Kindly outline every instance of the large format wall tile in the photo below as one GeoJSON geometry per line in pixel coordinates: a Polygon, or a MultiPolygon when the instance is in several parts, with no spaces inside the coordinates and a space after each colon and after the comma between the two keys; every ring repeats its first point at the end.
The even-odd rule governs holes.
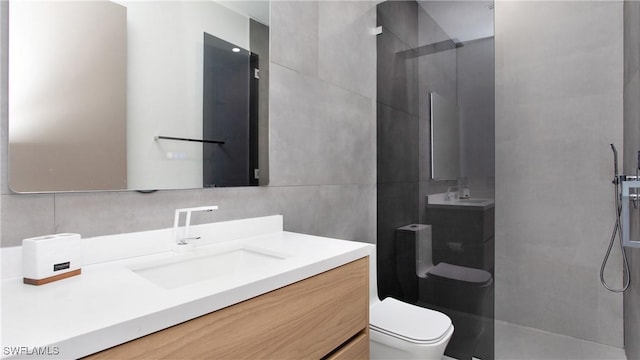
{"type": "Polygon", "coordinates": [[[453,46],[453,42],[436,21],[419,5],[418,19],[419,39],[420,50],[417,51],[421,55],[417,60],[418,71],[419,105],[419,113],[421,118],[429,118],[430,114],[430,100],[429,96],[430,92],[435,92],[441,96],[453,102],[458,102],[458,68],[457,57],[458,52],[453,46]]]}
{"type": "Polygon", "coordinates": [[[595,360],[626,360],[624,350],[617,348],[544,331],[501,321],[497,321],[496,326],[496,359],[525,360],[533,359],[542,360],[572,359],[595,360]]]}
{"type": "MultiPolygon", "coordinates": [[[[78,232],[84,237],[90,237],[94,236],[172,227],[174,209],[194,206],[217,205],[201,199],[202,190],[161,191],[150,194],[143,194],[135,192],[72,193],[56,194],[56,228],[63,232],[78,232]]],[[[220,212],[207,213],[210,217],[219,216],[220,212]]]]}
{"type": "Polygon", "coordinates": [[[1,239],[1,246],[5,247],[10,246],[17,246],[21,245],[23,239],[38,236],[52,234],[56,232],[54,217],[54,195],[48,195],[24,194],[22,195],[2,195],[0,202],[2,208],[0,213],[2,234],[1,239]]]}
{"type": "Polygon", "coordinates": [[[558,261],[549,261],[534,256],[526,257],[513,260],[509,257],[498,261],[496,265],[496,271],[500,271],[496,278],[498,283],[496,287],[497,300],[507,301],[503,303],[496,303],[496,316],[500,318],[515,318],[519,321],[509,321],[520,324],[574,337],[596,341],[598,329],[598,313],[593,309],[598,309],[598,292],[597,271],[588,267],[568,265],[558,261]],[[508,272],[503,271],[508,268],[508,272]]]}
{"type": "Polygon", "coordinates": [[[616,54],[610,47],[604,47],[588,52],[558,55],[554,61],[547,59],[537,63],[524,64],[510,69],[505,69],[505,75],[513,84],[517,84],[511,95],[516,103],[526,103],[551,102],[555,101],[559,98],[565,98],[585,96],[598,94],[607,95],[612,91],[621,90],[620,84],[614,80],[622,77],[621,51],[616,54]],[[604,69],[611,69],[607,71],[593,71],[593,69],[604,69]]]}
{"type": "Polygon", "coordinates": [[[272,64],[271,69],[270,99],[270,184],[275,186],[308,184],[317,181],[319,171],[315,157],[320,155],[319,152],[322,145],[315,133],[316,125],[315,116],[319,111],[319,104],[314,100],[319,98],[319,90],[314,81],[301,74],[278,65],[272,64]]]}
{"type": "Polygon", "coordinates": [[[271,6],[271,44],[270,61],[277,64],[308,75],[316,76],[318,71],[318,50],[319,42],[318,1],[272,1],[271,6]]]}
{"type": "Polygon", "coordinates": [[[376,185],[346,185],[342,186],[328,185],[320,186],[318,202],[319,209],[317,222],[319,235],[371,243],[376,243],[375,226],[376,222],[375,201],[376,185]]]}
{"type": "Polygon", "coordinates": [[[319,78],[326,81],[370,98],[375,98],[376,66],[376,46],[374,33],[376,8],[373,2],[365,1],[320,1],[319,6],[319,28],[320,26],[318,69],[319,78]]]}
{"type": "Polygon", "coordinates": [[[272,78],[272,111],[270,119],[272,125],[270,157],[271,185],[351,184],[360,183],[373,183],[375,178],[375,129],[373,125],[375,118],[373,103],[371,99],[276,65],[271,68],[272,78]]]}
{"type": "MultiPolygon", "coordinates": [[[[598,286],[598,308],[597,306],[598,325],[597,342],[608,345],[620,347],[621,339],[624,339],[624,329],[619,325],[620,319],[624,318],[623,309],[623,298],[619,294],[610,292],[602,286],[598,286]]],[[[616,288],[622,288],[622,265],[611,265],[616,271],[610,271],[616,274],[612,277],[615,281],[609,281],[610,285],[616,288]]]]}
{"type": "MultiPolygon", "coordinates": [[[[619,45],[622,37],[621,3],[613,6],[606,1],[591,1],[578,4],[571,1],[557,1],[541,4],[537,1],[503,2],[496,13],[496,33],[501,31],[500,26],[510,26],[509,30],[500,34],[499,40],[508,50],[503,54],[508,62],[504,66],[527,66],[542,62],[552,62],[564,56],[572,56],[589,53],[598,49],[609,47],[614,51],[611,55],[621,61],[620,55],[622,50],[619,45]]],[[[586,56],[582,62],[600,61],[586,56]]],[[[600,76],[597,71],[591,71],[591,75],[600,76]]],[[[600,89],[585,89],[585,91],[597,91],[600,89]]],[[[614,71],[622,71],[622,69],[608,69],[614,71]]]]}
{"type": "Polygon", "coordinates": [[[418,165],[419,149],[419,129],[418,118],[401,111],[397,110],[379,102],[377,108],[377,175],[378,183],[401,182],[418,182],[419,163],[418,165]]]}
{"type": "Polygon", "coordinates": [[[502,35],[496,37],[505,51],[498,51],[503,62],[499,68],[505,79],[509,79],[512,101],[519,103],[534,103],[552,101],[565,98],[609,93],[620,89],[620,79],[622,75],[622,51],[621,42],[623,33],[620,19],[621,7],[602,1],[576,3],[568,1],[545,3],[543,7],[537,2],[500,3],[501,16],[495,18],[505,26],[513,27],[514,31],[505,31],[502,35]],[[544,19],[544,26],[541,26],[540,19],[544,19]]]}
{"type": "Polygon", "coordinates": [[[495,94],[493,86],[495,76],[494,65],[494,38],[489,38],[469,42],[457,50],[458,76],[458,100],[460,105],[461,153],[461,167],[464,173],[469,179],[471,188],[478,192],[482,189],[493,191],[492,181],[495,175],[495,94]]]}
{"type": "Polygon", "coordinates": [[[377,26],[382,26],[384,32],[392,33],[398,39],[410,48],[416,48],[418,45],[418,16],[418,3],[411,1],[386,1],[381,3],[377,7],[377,26]]]}
{"type": "MultiPolygon", "coordinates": [[[[622,19],[622,3],[607,2],[496,2],[496,131],[496,318],[584,339],[622,347],[620,337],[603,335],[604,330],[618,335],[622,327],[620,294],[602,295],[598,278],[600,263],[612,230],[614,209],[611,180],[613,164],[609,143],[622,144],[622,19]]],[[[620,252],[612,254],[610,267],[620,268],[620,252]]]]}
{"type": "Polygon", "coordinates": [[[377,35],[377,101],[405,112],[413,115],[417,115],[418,107],[418,101],[417,60],[415,52],[407,44],[403,42],[392,33],[383,29],[382,34],[377,35]]]}
{"type": "MultiPolygon", "coordinates": [[[[453,39],[449,36],[425,9],[420,3],[417,9],[417,21],[418,31],[417,35],[418,47],[422,47],[432,45],[453,39]]],[[[431,47],[426,49],[432,49],[431,47]]]]}

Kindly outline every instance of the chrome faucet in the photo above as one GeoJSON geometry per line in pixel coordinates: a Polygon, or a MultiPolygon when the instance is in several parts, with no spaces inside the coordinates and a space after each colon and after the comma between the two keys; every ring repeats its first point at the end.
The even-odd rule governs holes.
{"type": "Polygon", "coordinates": [[[198,207],[178,209],[175,210],[174,225],[173,229],[174,235],[175,240],[177,245],[187,245],[189,240],[193,240],[200,239],[200,237],[189,237],[189,232],[191,217],[192,212],[211,212],[218,209],[218,206],[204,206],[202,207],[198,207]],[[186,213],[185,224],[185,230],[181,239],[178,235],[178,230],[181,213],[186,213]]]}

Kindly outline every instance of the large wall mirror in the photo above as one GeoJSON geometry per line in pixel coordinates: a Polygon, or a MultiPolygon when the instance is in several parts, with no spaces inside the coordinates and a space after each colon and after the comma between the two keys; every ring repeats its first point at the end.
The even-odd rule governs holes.
{"type": "Polygon", "coordinates": [[[268,181],[268,117],[269,1],[141,1],[137,0],[91,1],[32,1],[12,0],[9,4],[9,187],[16,192],[95,191],[100,190],[147,190],[266,185],[268,181]]]}

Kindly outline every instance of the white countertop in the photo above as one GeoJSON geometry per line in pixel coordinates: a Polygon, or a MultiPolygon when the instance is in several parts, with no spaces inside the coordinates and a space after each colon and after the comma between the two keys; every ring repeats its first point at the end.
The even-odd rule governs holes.
{"type": "MultiPolygon", "coordinates": [[[[93,254],[85,254],[85,258],[106,260],[83,266],[81,275],[41,286],[24,285],[20,276],[2,279],[1,312],[3,357],[11,356],[7,349],[25,347],[20,352],[27,358],[37,358],[26,353],[36,347],[45,347],[54,358],[76,358],[88,355],[274,290],[369,255],[372,246],[368,244],[281,231],[282,218],[277,216],[230,222],[233,226],[223,223],[213,224],[192,228],[194,232],[201,231],[202,245],[197,249],[215,252],[245,246],[286,254],[286,258],[266,268],[256,268],[168,290],[152,283],[131,270],[138,265],[173,257],[176,252],[169,251],[166,230],[142,233],[136,246],[136,237],[128,233],[125,238],[87,239],[86,243],[100,250],[93,254]],[[117,246],[126,240],[132,250],[128,253],[120,248],[110,248],[112,254],[118,253],[119,259],[110,259],[105,253],[107,239],[117,246]],[[269,223],[262,235],[256,222],[269,223]],[[144,255],[146,243],[153,243],[156,249],[147,249],[151,255],[144,255]],[[226,236],[219,236],[220,228],[228,226],[226,236]],[[159,236],[154,244],[149,238],[149,234],[159,236]]],[[[3,273],[15,273],[15,269],[7,269],[3,263],[3,273]]]]}

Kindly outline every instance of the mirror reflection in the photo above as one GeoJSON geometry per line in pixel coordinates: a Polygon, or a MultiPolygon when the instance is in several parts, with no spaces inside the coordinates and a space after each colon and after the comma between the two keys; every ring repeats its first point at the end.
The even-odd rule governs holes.
{"type": "Polygon", "coordinates": [[[88,191],[103,190],[143,190],[262,185],[268,184],[268,23],[269,3],[265,1],[230,2],[200,1],[100,1],[84,2],[12,1],[9,5],[9,182],[15,192],[88,191]],[[208,56],[226,57],[223,52],[207,50],[207,35],[240,50],[245,70],[237,70],[239,65],[215,59],[204,60],[208,56]]]}
{"type": "Polygon", "coordinates": [[[460,166],[460,136],[459,111],[457,102],[450,101],[433,91],[430,93],[431,143],[431,178],[435,180],[454,180],[458,178],[460,166]]]}
{"type": "Polygon", "coordinates": [[[210,34],[204,33],[203,136],[203,179],[205,187],[244,185],[256,185],[259,175],[253,173],[253,169],[257,169],[257,139],[252,138],[257,134],[253,130],[257,129],[257,107],[250,106],[258,101],[258,93],[255,89],[259,80],[259,56],[210,34]]]}

